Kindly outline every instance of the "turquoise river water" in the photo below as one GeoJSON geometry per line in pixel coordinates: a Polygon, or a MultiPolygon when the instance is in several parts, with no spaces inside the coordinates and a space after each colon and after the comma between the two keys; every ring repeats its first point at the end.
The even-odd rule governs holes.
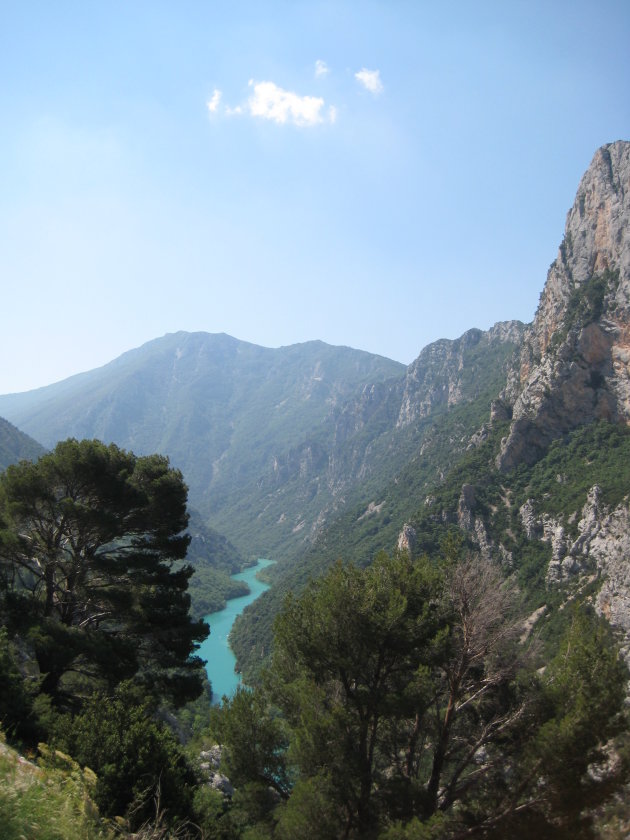
{"type": "Polygon", "coordinates": [[[240,675],[234,671],[236,659],[228,643],[229,633],[236,618],[244,609],[270,587],[256,578],[256,573],[275,561],[260,558],[256,565],[232,576],[236,580],[246,581],[250,589],[250,594],[228,600],[225,609],[210,614],[204,618],[211,627],[211,634],[201,645],[198,652],[202,659],[207,660],[206,668],[213,690],[213,703],[219,703],[224,695],[232,696],[240,682],[240,675]]]}

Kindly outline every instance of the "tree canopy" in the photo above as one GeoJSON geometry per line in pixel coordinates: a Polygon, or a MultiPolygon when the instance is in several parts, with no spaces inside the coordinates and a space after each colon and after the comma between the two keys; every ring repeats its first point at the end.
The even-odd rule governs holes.
{"type": "Polygon", "coordinates": [[[32,646],[42,677],[41,690],[58,703],[69,702],[97,687],[111,690],[123,680],[133,678],[178,704],[199,695],[202,684],[201,660],[193,655],[196,644],[209,633],[205,623],[190,621],[187,587],[193,568],[184,563],[189,537],[185,534],[187,489],[180,472],[170,467],[167,458],[156,455],[143,457],[97,441],[69,439],[34,463],[24,462],[10,467],[0,477],[0,568],[5,622],[21,633],[32,646]]]}
{"type": "Polygon", "coordinates": [[[352,838],[399,840],[470,837],[588,837],[589,814],[627,779],[627,765],[611,761],[610,740],[625,727],[624,702],[627,673],[604,622],[586,611],[578,611],[557,656],[541,671],[538,647],[523,638],[523,623],[516,610],[517,594],[494,563],[476,556],[458,558],[451,545],[442,564],[382,554],[366,570],[338,564],[297,598],[290,598],[276,624],[274,657],[262,688],[254,695],[239,696],[216,713],[215,733],[224,746],[228,772],[237,767],[239,782],[269,787],[269,767],[274,777],[290,783],[280,804],[263,818],[273,837],[352,838]]]}

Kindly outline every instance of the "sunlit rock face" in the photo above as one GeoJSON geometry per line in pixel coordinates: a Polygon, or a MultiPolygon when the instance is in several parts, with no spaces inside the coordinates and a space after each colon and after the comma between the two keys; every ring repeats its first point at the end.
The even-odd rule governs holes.
{"type": "Polygon", "coordinates": [[[629,423],[630,414],[630,143],[619,141],[599,148],[580,183],[574,204],[567,216],[565,235],[556,259],[550,268],[535,319],[527,334],[518,363],[511,372],[503,398],[514,409],[510,432],[503,442],[496,464],[505,471],[522,462],[534,463],[552,440],[583,424],[602,419],[629,423]]]}

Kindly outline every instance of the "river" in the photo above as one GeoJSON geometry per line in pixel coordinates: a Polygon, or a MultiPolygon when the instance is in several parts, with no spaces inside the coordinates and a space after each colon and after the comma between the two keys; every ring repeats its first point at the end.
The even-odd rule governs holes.
{"type": "Polygon", "coordinates": [[[267,559],[259,559],[256,565],[232,576],[236,580],[248,582],[250,594],[228,600],[226,607],[205,617],[206,622],[210,625],[211,631],[210,635],[201,645],[197,654],[207,661],[206,670],[212,685],[214,704],[218,704],[224,695],[231,696],[240,683],[240,675],[234,671],[236,659],[228,643],[228,637],[234,621],[244,609],[270,587],[256,578],[256,573],[275,562],[267,559]]]}

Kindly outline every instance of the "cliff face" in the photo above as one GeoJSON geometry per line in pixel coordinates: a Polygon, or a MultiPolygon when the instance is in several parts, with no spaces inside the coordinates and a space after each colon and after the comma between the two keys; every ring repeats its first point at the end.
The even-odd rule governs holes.
{"type": "Polygon", "coordinates": [[[427,346],[409,367],[405,378],[401,403],[397,421],[397,428],[403,428],[441,407],[448,408],[475,397],[483,380],[490,348],[519,346],[523,338],[524,325],[517,321],[498,322],[488,332],[472,328],[455,341],[441,340],[427,346]]]}
{"type": "MultiPolygon", "coordinates": [[[[365,498],[365,488],[369,486],[378,494],[378,484],[384,485],[420,453],[426,462],[430,460],[427,450],[442,443],[441,431],[446,413],[459,407],[463,412],[478,401],[484,414],[504,383],[508,361],[520,346],[524,327],[519,321],[498,323],[486,332],[473,328],[456,340],[441,340],[427,346],[408,368],[404,376],[365,384],[353,398],[332,411],[330,419],[313,435],[281,455],[274,454],[265,473],[258,481],[255,507],[259,530],[265,526],[276,541],[268,552],[277,556],[290,544],[311,544],[328,524],[343,511],[357,505],[368,505],[366,516],[385,519],[389,513],[380,503],[382,498],[365,498]]],[[[478,414],[473,410],[468,417],[463,417],[448,445],[455,459],[478,426],[478,414]]],[[[228,532],[228,523],[220,522],[220,528],[228,532]]]]}
{"type": "MultiPolygon", "coordinates": [[[[510,420],[509,431],[490,461],[499,472],[466,473],[455,508],[453,498],[433,516],[458,525],[478,551],[518,574],[522,568],[540,569],[541,594],[561,588],[568,600],[578,598],[593,584],[589,597],[617,631],[625,659],[630,665],[630,471],[626,427],[630,425],[630,143],[621,141],[599,148],[578,187],[575,201],[567,216],[563,241],[551,266],[534,321],[525,331],[521,348],[509,370],[505,388],[491,410],[490,422],[471,441],[472,446],[482,446],[496,421],[510,420]]],[[[546,608],[536,614],[540,619],[546,608]]]]}
{"type": "Polygon", "coordinates": [[[509,434],[503,442],[496,464],[505,471],[521,462],[534,463],[552,440],[579,426],[601,419],[629,423],[630,416],[630,143],[619,141],[600,148],[580,183],[574,204],[567,216],[565,235],[556,259],[550,268],[535,319],[526,336],[519,362],[509,376],[504,398],[512,406],[513,418],[509,434]]]}
{"type": "Polygon", "coordinates": [[[589,491],[581,511],[577,510],[569,515],[551,516],[546,513],[536,515],[533,500],[528,500],[520,509],[521,520],[528,539],[547,543],[551,549],[551,559],[548,566],[546,579],[548,588],[560,586],[572,594],[597,578],[601,578],[601,586],[595,598],[595,606],[599,613],[605,616],[616,631],[623,656],[630,666],[630,562],[630,507],[627,501],[611,507],[603,503],[601,488],[595,484],[589,491]],[[577,528],[570,527],[575,521],[577,528]]]}

